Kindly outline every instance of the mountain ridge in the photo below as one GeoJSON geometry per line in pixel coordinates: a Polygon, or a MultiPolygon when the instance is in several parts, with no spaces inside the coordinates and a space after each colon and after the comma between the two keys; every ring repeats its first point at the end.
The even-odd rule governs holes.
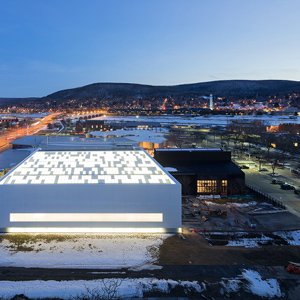
{"type": "Polygon", "coordinates": [[[94,83],[78,87],[61,90],[39,98],[34,97],[28,98],[0,98],[0,104],[18,103],[24,101],[40,100],[45,101],[55,101],[73,99],[79,100],[101,98],[152,97],[188,96],[199,96],[212,94],[218,97],[243,98],[256,97],[257,93],[260,96],[267,96],[279,94],[285,94],[295,92],[300,92],[300,81],[284,80],[219,80],[215,81],[173,85],[153,85],[133,83],[125,83],[103,82],[94,83]]]}
{"type": "Polygon", "coordinates": [[[187,84],[173,85],[166,86],[162,85],[157,86],[144,84],[126,83],[113,83],[107,82],[95,83],[76,88],[63,90],[51,94],[42,98],[55,100],[64,99],[82,99],[92,97],[126,97],[131,96],[135,97],[142,96],[154,96],[199,95],[207,95],[211,94],[222,97],[254,97],[258,94],[265,96],[273,94],[278,94],[296,92],[300,92],[300,81],[280,80],[220,80],[218,81],[204,82],[187,84]]]}

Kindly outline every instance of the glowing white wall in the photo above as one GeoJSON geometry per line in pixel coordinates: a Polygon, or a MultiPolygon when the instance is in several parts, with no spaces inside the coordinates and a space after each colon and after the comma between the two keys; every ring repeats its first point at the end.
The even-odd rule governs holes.
{"type": "Polygon", "coordinates": [[[168,232],[174,232],[181,227],[181,186],[176,181],[176,184],[102,184],[94,185],[84,184],[77,185],[72,184],[30,185],[0,185],[0,192],[1,196],[0,203],[1,207],[0,214],[0,231],[5,232],[9,228],[51,228],[68,228],[89,228],[93,231],[99,228],[110,231],[125,231],[130,228],[137,231],[139,227],[152,232],[156,230],[160,233],[163,228],[168,232]],[[123,222],[106,221],[100,222],[93,221],[89,222],[84,221],[76,222],[11,222],[9,216],[14,213],[62,213],[109,214],[113,213],[134,214],[148,213],[157,214],[163,214],[162,222],[155,221],[151,222],[140,221],[134,222],[129,221],[123,222]]]}

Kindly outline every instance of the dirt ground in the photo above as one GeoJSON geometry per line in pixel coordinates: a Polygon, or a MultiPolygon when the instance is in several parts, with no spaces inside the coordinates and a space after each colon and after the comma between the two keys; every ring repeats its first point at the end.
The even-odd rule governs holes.
{"type": "Polygon", "coordinates": [[[286,265],[290,261],[298,261],[300,256],[300,246],[263,246],[259,248],[232,247],[230,246],[210,246],[203,236],[198,233],[185,232],[184,235],[185,239],[183,239],[177,235],[169,237],[160,247],[160,255],[158,263],[160,265],[271,265],[286,265]]]}

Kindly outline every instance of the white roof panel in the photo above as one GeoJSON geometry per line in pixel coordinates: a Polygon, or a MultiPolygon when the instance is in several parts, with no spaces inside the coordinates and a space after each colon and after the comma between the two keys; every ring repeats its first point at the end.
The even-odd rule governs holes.
{"type": "Polygon", "coordinates": [[[175,184],[171,177],[167,175],[161,167],[147,154],[142,150],[108,150],[104,151],[38,151],[0,180],[0,184],[175,184]]]}

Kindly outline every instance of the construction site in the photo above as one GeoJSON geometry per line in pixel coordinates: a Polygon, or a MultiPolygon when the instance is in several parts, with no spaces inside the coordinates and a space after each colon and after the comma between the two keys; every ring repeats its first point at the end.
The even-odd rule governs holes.
{"type": "Polygon", "coordinates": [[[183,197],[182,213],[183,229],[187,232],[197,232],[205,234],[211,234],[230,233],[231,237],[235,233],[242,233],[255,235],[253,233],[269,233],[277,231],[297,230],[299,227],[299,218],[291,213],[283,207],[275,206],[273,202],[268,202],[253,195],[249,194],[241,197],[222,198],[219,196],[189,196],[183,197]]]}

